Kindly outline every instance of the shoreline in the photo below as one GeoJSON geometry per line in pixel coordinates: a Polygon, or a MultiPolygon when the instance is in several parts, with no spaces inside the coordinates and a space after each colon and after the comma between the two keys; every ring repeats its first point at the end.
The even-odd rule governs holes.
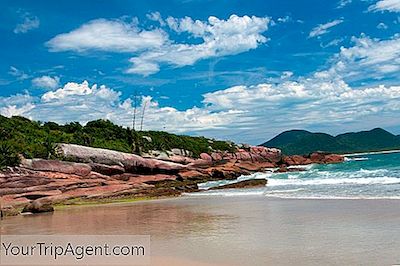
{"type": "Polygon", "coordinates": [[[366,155],[383,154],[400,153],[400,149],[394,149],[396,150],[391,150],[377,151],[365,152],[357,153],[345,154],[341,154],[341,155],[346,157],[347,156],[351,156],[349,157],[353,156],[366,155]]]}
{"type": "Polygon", "coordinates": [[[290,166],[306,165],[316,163],[324,164],[344,162],[344,156],[316,152],[306,156],[283,156],[280,150],[272,148],[252,146],[246,149],[239,149],[235,152],[221,151],[208,154],[202,153],[199,158],[176,156],[166,158],[150,157],[144,157],[134,154],[71,144],[58,144],[58,151],[61,157],[57,160],[37,159],[26,159],[22,158],[19,166],[7,168],[0,173],[0,184],[3,188],[1,193],[2,207],[2,214],[9,215],[16,215],[22,212],[40,213],[54,211],[54,206],[103,204],[118,202],[129,202],[152,198],[180,196],[184,193],[200,191],[199,184],[210,181],[230,180],[235,181],[233,186],[252,187],[261,185],[260,181],[245,181],[237,180],[238,177],[258,172],[263,172],[267,169],[276,168],[275,172],[284,172],[301,171],[303,168],[294,168],[290,166]]]}

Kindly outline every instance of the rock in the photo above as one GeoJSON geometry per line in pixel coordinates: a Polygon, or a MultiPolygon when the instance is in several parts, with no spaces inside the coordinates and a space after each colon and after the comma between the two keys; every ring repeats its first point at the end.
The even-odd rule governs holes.
{"type": "Polygon", "coordinates": [[[123,173],[125,174],[119,174],[111,176],[111,178],[122,181],[128,181],[131,177],[136,176],[138,175],[127,173],[123,173]]]}
{"type": "Polygon", "coordinates": [[[21,162],[21,166],[30,169],[38,171],[47,171],[63,173],[68,174],[75,174],[81,176],[87,176],[91,171],[91,167],[86,164],[70,162],[55,160],[33,159],[23,159],[21,162]]]}
{"type": "Polygon", "coordinates": [[[201,153],[200,155],[200,159],[201,159],[208,162],[212,162],[213,159],[212,158],[209,154],[205,153],[201,153]]]}
{"type": "Polygon", "coordinates": [[[43,200],[35,200],[33,201],[27,205],[26,205],[22,211],[22,213],[28,212],[33,213],[54,212],[54,208],[52,205],[51,201],[43,200]]]}
{"type": "Polygon", "coordinates": [[[313,163],[313,161],[308,158],[307,158],[303,156],[297,155],[293,155],[291,156],[287,156],[283,157],[282,161],[287,165],[291,166],[292,165],[304,165],[313,163]]]}
{"type": "Polygon", "coordinates": [[[325,158],[324,162],[327,163],[340,163],[344,161],[344,156],[335,154],[329,154],[325,156],[325,158]]]}
{"type": "Polygon", "coordinates": [[[142,138],[149,142],[152,142],[152,138],[149,136],[142,136],[142,138]]]}
{"type": "Polygon", "coordinates": [[[186,169],[193,169],[204,168],[208,167],[213,164],[212,161],[202,159],[198,159],[188,164],[186,169]]]}
{"type": "Polygon", "coordinates": [[[223,159],[223,155],[222,157],[221,153],[214,152],[212,153],[211,154],[212,160],[215,161],[221,161],[223,159]]]}
{"type": "Polygon", "coordinates": [[[144,158],[138,155],[126,153],[110,150],[83,146],[72,144],[57,144],[56,151],[58,155],[70,160],[89,163],[96,163],[108,165],[116,165],[123,164],[125,171],[135,173],[146,173],[169,172],[177,172],[185,168],[185,166],[181,164],[165,161],[154,159],[144,158]]]}
{"type": "Polygon", "coordinates": [[[267,185],[267,180],[265,179],[253,179],[249,180],[246,180],[231,184],[224,185],[216,187],[211,188],[211,190],[225,189],[240,188],[248,188],[263,187],[267,185]]]}
{"type": "Polygon", "coordinates": [[[240,173],[232,170],[232,171],[220,169],[212,169],[211,173],[211,177],[215,179],[219,179],[220,180],[225,179],[227,180],[234,179],[240,176],[242,174],[240,173]]]}
{"type": "Polygon", "coordinates": [[[309,155],[309,157],[313,164],[314,163],[336,163],[343,162],[344,160],[344,156],[335,154],[332,154],[320,152],[314,152],[309,155]]]}
{"type": "Polygon", "coordinates": [[[180,149],[175,148],[171,149],[171,152],[175,155],[186,157],[191,157],[193,156],[193,152],[183,149],[180,149]]]}
{"type": "Polygon", "coordinates": [[[11,216],[15,216],[19,214],[21,213],[17,210],[17,209],[12,206],[5,206],[0,209],[0,218],[11,216]]]}
{"type": "Polygon", "coordinates": [[[190,171],[181,172],[178,174],[178,178],[180,178],[180,180],[200,180],[211,177],[210,176],[210,175],[201,172],[196,170],[188,170],[190,171]]]}
{"type": "Polygon", "coordinates": [[[92,171],[105,175],[110,176],[119,174],[123,174],[125,171],[125,170],[122,166],[118,165],[107,165],[95,163],[90,163],[92,164],[89,164],[92,169],[92,171]]]}
{"type": "Polygon", "coordinates": [[[235,165],[240,168],[248,171],[255,172],[260,171],[264,171],[265,169],[274,168],[276,167],[276,165],[270,162],[260,162],[256,163],[246,162],[239,162],[235,164],[235,165]]]}

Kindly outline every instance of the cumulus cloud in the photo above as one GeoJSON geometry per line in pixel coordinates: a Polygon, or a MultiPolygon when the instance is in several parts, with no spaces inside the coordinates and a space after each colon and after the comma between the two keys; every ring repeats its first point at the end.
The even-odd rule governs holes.
{"type": "Polygon", "coordinates": [[[398,77],[400,69],[400,36],[396,35],[391,38],[386,40],[372,39],[367,36],[363,35],[359,38],[353,37],[352,39],[354,46],[347,48],[341,47],[340,52],[333,59],[332,66],[326,71],[315,73],[318,75],[340,76],[350,81],[354,80],[371,79],[378,79],[398,77]]]}
{"type": "Polygon", "coordinates": [[[367,9],[370,11],[385,11],[396,12],[400,12],[400,0],[381,0],[372,5],[367,9]]]}
{"type": "Polygon", "coordinates": [[[31,118],[28,114],[28,112],[32,110],[35,106],[33,103],[34,99],[28,94],[19,94],[8,97],[0,97],[0,114],[8,117],[15,116],[25,116],[31,118]]]}
{"type": "MultiPolygon", "coordinates": [[[[219,138],[230,138],[237,141],[261,141],[279,131],[291,128],[302,128],[323,125],[354,123],[365,121],[376,115],[396,115],[400,110],[400,86],[380,86],[364,88],[352,88],[341,79],[335,79],[313,78],[301,78],[295,81],[283,81],[277,84],[260,84],[252,86],[237,86],[205,94],[202,106],[181,110],[167,106],[161,106],[149,96],[142,97],[139,109],[146,105],[144,129],[165,130],[180,133],[202,134],[219,138]]],[[[62,88],[44,94],[40,97],[34,98],[28,95],[19,95],[6,98],[0,98],[0,113],[7,116],[20,115],[43,121],[55,121],[61,123],[72,121],[79,121],[83,123],[95,119],[109,119],[123,126],[130,126],[134,110],[132,98],[122,99],[121,93],[105,86],[90,85],[86,81],[80,84],[72,82],[68,83],[62,88]]],[[[394,124],[400,122],[400,118],[383,122],[394,124]]]]}
{"type": "Polygon", "coordinates": [[[22,22],[18,24],[17,24],[13,31],[15,34],[26,33],[29,31],[30,31],[39,27],[40,25],[40,21],[38,17],[34,16],[29,13],[25,13],[21,16],[22,22]]]}
{"type": "Polygon", "coordinates": [[[171,30],[179,34],[186,33],[190,35],[194,38],[198,38],[202,40],[200,44],[177,43],[169,43],[159,49],[146,52],[130,59],[132,66],[126,72],[133,73],[147,75],[158,72],[160,64],[166,64],[180,67],[188,65],[192,65],[199,60],[215,57],[238,54],[256,48],[261,44],[266,42],[267,38],[261,34],[268,29],[269,18],[252,17],[246,16],[240,17],[236,15],[232,15],[226,20],[211,16],[207,21],[194,20],[189,17],[179,19],[172,17],[168,17],[165,22],[171,30]]]}
{"type": "Polygon", "coordinates": [[[147,76],[158,72],[162,64],[181,67],[193,64],[202,59],[238,54],[256,48],[267,41],[266,37],[261,34],[268,29],[270,18],[264,17],[231,15],[226,21],[210,15],[207,21],[194,20],[190,17],[180,18],[169,17],[164,20],[158,12],[147,14],[147,18],[160,24],[159,28],[149,30],[141,29],[136,21],[129,23],[119,20],[111,20],[99,19],[91,21],[68,33],[61,34],[48,41],[47,45],[52,52],[67,51],[83,52],[91,50],[132,53],[130,60],[131,65],[125,72],[147,76]],[[186,33],[189,37],[186,42],[176,42],[170,39],[167,30],[176,34],[186,33]],[[197,38],[200,42],[192,42],[197,38]]]}
{"type": "Polygon", "coordinates": [[[115,20],[97,19],[89,22],[70,32],[57,35],[46,43],[50,50],[55,52],[66,51],[84,52],[90,50],[96,50],[114,52],[134,52],[162,46],[167,40],[167,34],[161,30],[143,30],[139,28],[136,21],[126,22],[122,20],[115,20]]]}
{"type": "Polygon", "coordinates": [[[309,34],[309,38],[311,38],[319,36],[325,34],[329,32],[329,29],[342,23],[344,21],[341,19],[337,19],[335,20],[334,20],[324,24],[320,24],[311,30],[309,34]]]}
{"type": "Polygon", "coordinates": [[[32,85],[39,88],[52,89],[59,87],[60,78],[56,76],[53,77],[44,75],[45,76],[38,77],[33,79],[32,81],[32,85]]]}

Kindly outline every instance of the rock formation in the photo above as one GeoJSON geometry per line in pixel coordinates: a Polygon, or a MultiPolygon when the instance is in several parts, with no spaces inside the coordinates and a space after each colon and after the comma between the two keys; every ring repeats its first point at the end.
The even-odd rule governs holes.
{"type": "MultiPolygon", "coordinates": [[[[23,159],[20,166],[6,169],[0,173],[0,191],[2,215],[13,213],[18,209],[34,213],[54,210],[51,204],[66,203],[74,199],[94,200],[105,199],[116,199],[124,197],[163,196],[176,196],[184,192],[191,192],[198,191],[197,184],[205,181],[227,179],[232,180],[242,175],[248,175],[255,172],[276,170],[283,171],[292,170],[287,166],[315,163],[334,163],[343,161],[343,156],[323,153],[313,153],[308,156],[282,156],[280,150],[263,147],[245,147],[234,152],[213,152],[209,154],[204,153],[200,154],[199,158],[185,157],[186,151],[178,150],[164,158],[160,158],[160,154],[155,158],[142,156],[115,151],[69,144],[57,144],[57,155],[63,160],[23,159]]],[[[266,181],[257,180],[225,186],[221,188],[246,187],[263,185],[266,181]]]]}

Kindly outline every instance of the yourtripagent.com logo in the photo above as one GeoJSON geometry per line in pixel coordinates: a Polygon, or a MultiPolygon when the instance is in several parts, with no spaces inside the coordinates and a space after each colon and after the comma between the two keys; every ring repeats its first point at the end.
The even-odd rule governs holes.
{"type": "Polygon", "coordinates": [[[150,263],[150,236],[136,235],[92,235],[88,236],[80,235],[2,235],[0,238],[0,265],[144,265],[150,263]]]}

